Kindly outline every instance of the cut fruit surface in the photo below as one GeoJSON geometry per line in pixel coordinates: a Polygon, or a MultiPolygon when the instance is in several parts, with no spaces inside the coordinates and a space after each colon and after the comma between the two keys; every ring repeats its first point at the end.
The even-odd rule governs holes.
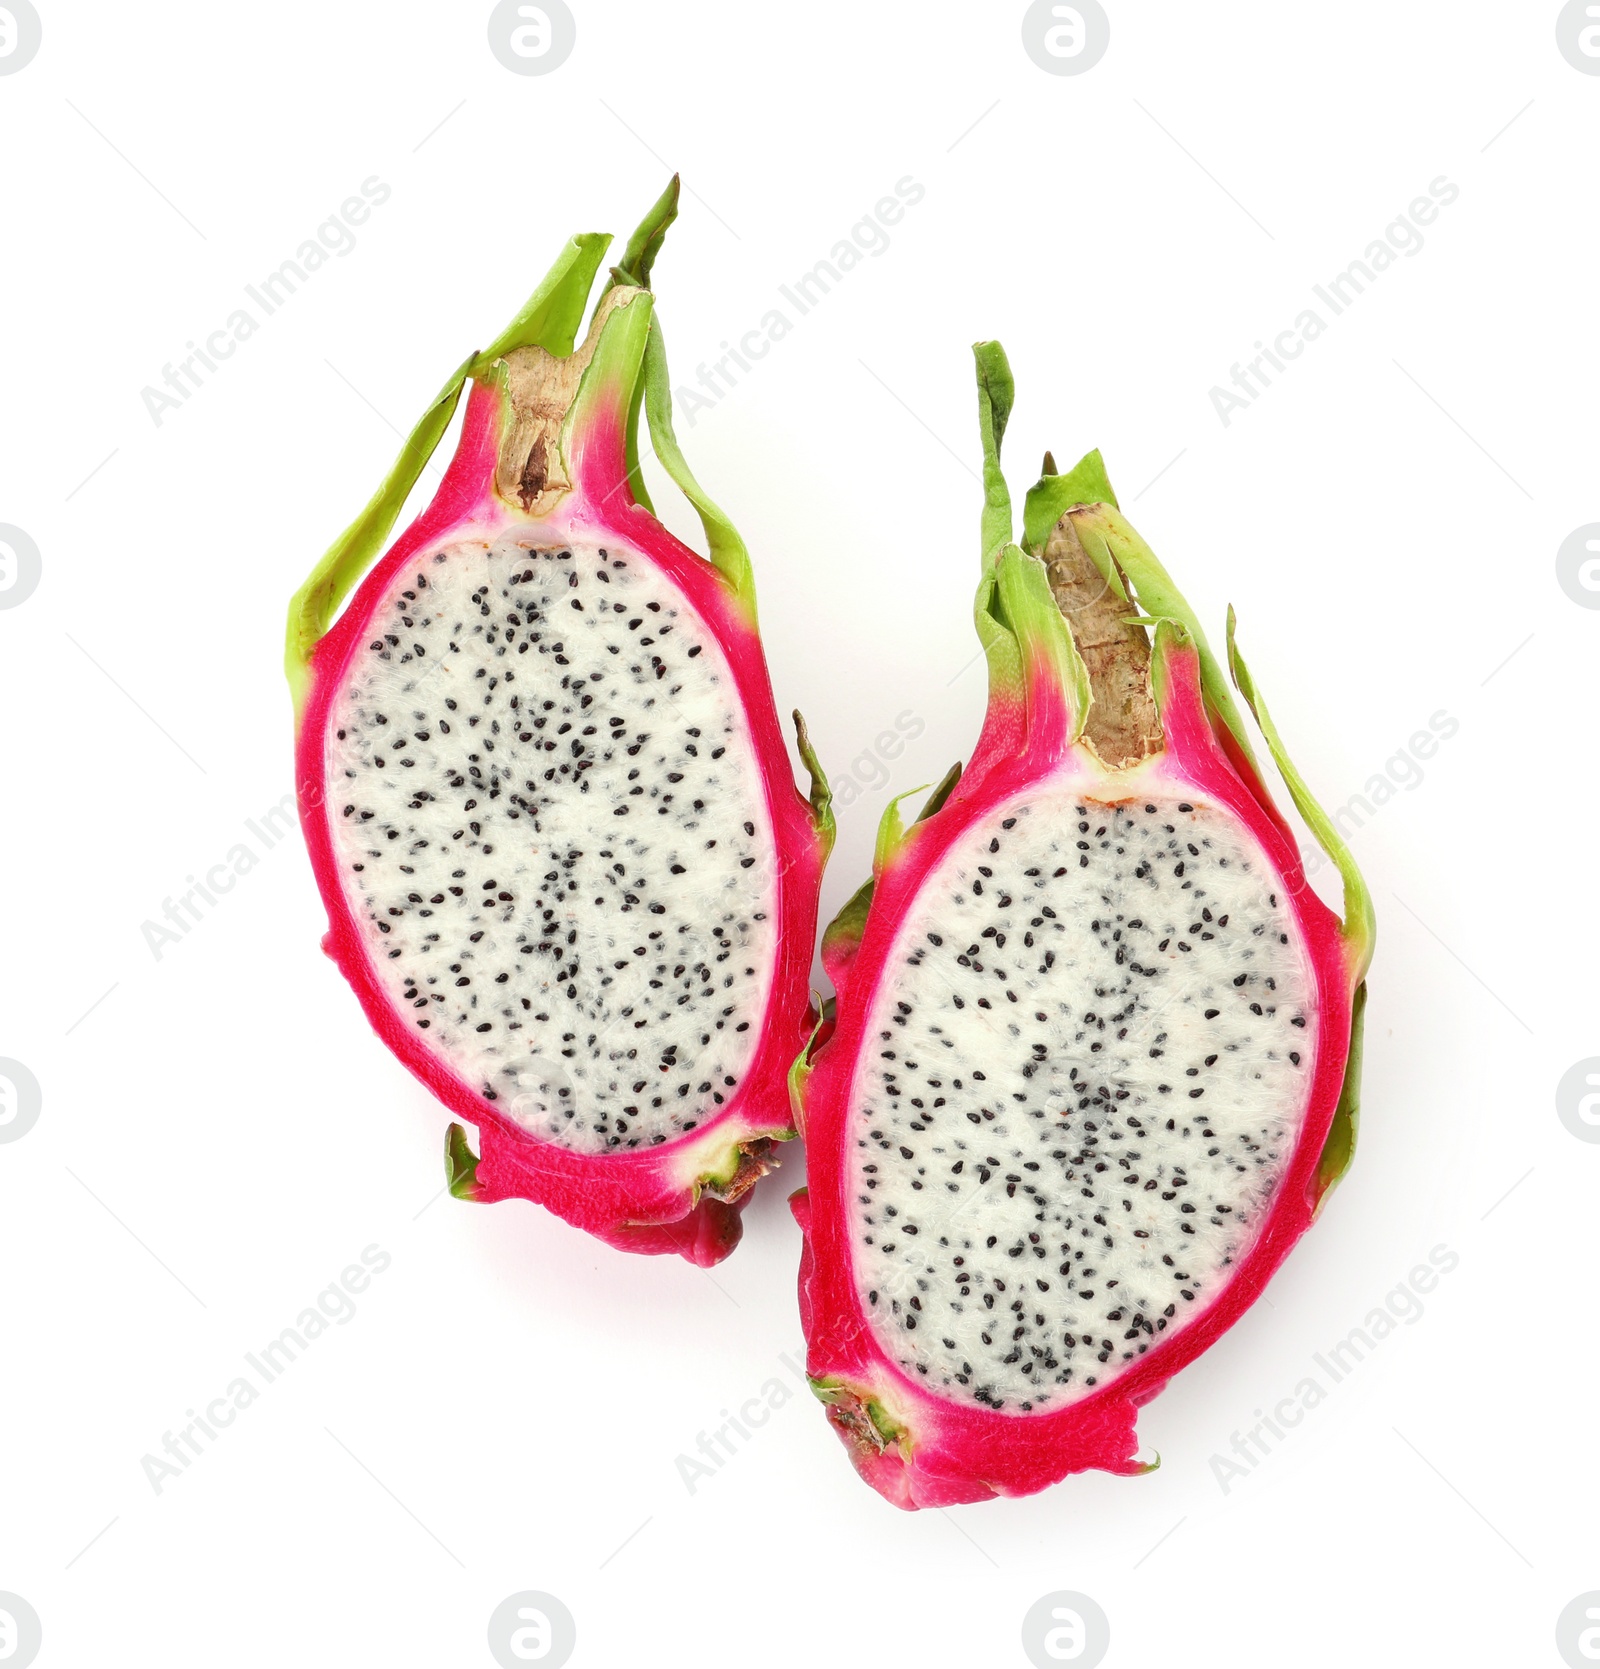
{"type": "Polygon", "coordinates": [[[646,281],[676,200],[676,181],[632,241],[579,347],[573,343],[607,239],[576,238],[504,338],[468,362],[418,428],[390,479],[291,605],[288,665],[296,695],[301,818],[331,922],[327,944],[383,1039],[450,1109],[480,1127],[479,1155],[451,1135],[451,1187],[464,1198],[531,1198],[617,1245],[714,1263],[737,1243],[742,1195],[772,1163],[772,1144],[793,1135],[783,1074],[810,1020],[806,983],[820,874],[833,831],[826,789],[801,727],[812,797],[797,792],[758,639],[748,557],[736,533],[690,475],[672,432],[664,351],[646,281]],[[333,611],[372,560],[466,382],[471,390],[457,453],[432,503],[371,571],[332,627],[333,611]],[[644,409],[658,458],[702,514],[712,559],[698,558],[655,521],[638,474],[635,430],[644,409]]]}
{"type": "Polygon", "coordinates": [[[1346,850],[1293,771],[1236,655],[1236,672],[1309,825],[1329,846],[1346,880],[1345,924],[1308,889],[1293,839],[1262,784],[1235,705],[1187,604],[1120,514],[1095,453],[1066,478],[1047,474],[1028,498],[1026,549],[1014,544],[998,452],[1012,390],[1004,358],[992,343],[978,350],[986,448],[985,568],[976,612],[990,667],[990,710],[970,767],[947,781],[909,830],[889,808],[871,880],[827,932],[823,953],[839,994],[835,1029],[795,1067],[811,1180],[794,1205],[806,1236],[800,1288],[812,1379],[863,1476],[896,1504],[911,1507],[1030,1492],[1084,1467],[1137,1472],[1134,1411],[1243,1313],[1307,1225],[1349,1153],[1355,1110],[1360,996],[1371,943],[1371,907],[1346,850]]]}
{"type": "Polygon", "coordinates": [[[774,971],[777,909],[773,835],[760,766],[726,659],[713,635],[654,567],[620,544],[533,547],[515,536],[484,545],[447,546],[398,575],[376,622],[395,626],[359,649],[331,714],[330,776],[350,799],[337,809],[334,838],[370,955],[391,1002],[412,1012],[431,1049],[535,1135],[585,1153],[635,1149],[690,1132],[731,1098],[753,1060],[774,971]]]}
{"type": "Polygon", "coordinates": [[[1194,1316],[1252,1236],[1305,1116],[1316,1046],[1314,983],[1303,943],[1267,857],[1221,808],[1168,798],[1109,804],[1050,782],[1001,804],[943,855],[893,945],[863,1033],[884,1046],[867,1052],[851,1095],[853,1236],[862,1248],[856,1284],[877,1336],[899,1365],[960,1400],[1025,1411],[1073,1403],[1194,1316]]]}

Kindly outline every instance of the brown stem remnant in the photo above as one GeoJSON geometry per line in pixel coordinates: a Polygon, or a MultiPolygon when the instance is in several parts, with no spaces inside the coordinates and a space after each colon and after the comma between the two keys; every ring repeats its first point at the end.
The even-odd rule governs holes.
{"type": "Polygon", "coordinates": [[[1163,731],[1149,681],[1150,643],[1146,628],[1127,621],[1136,610],[1105,577],[1083,547],[1069,511],[1052,529],[1042,552],[1052,593],[1068,625],[1091,682],[1092,701],[1083,737],[1104,764],[1113,769],[1134,766],[1163,748],[1163,731]]]}
{"type": "Polygon", "coordinates": [[[496,490],[503,499],[518,506],[532,520],[549,514],[572,484],[561,446],[562,428],[607,319],[616,307],[629,305],[643,291],[619,284],[603,295],[584,341],[567,357],[559,357],[536,345],[514,349],[498,362],[505,369],[512,419],[501,441],[496,473],[496,490]]]}

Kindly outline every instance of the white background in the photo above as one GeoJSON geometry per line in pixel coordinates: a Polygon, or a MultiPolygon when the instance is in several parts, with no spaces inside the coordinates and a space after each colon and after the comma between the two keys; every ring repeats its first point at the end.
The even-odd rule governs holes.
{"type": "Polygon", "coordinates": [[[1593,613],[1557,586],[1556,548],[1600,510],[1595,474],[1595,156],[1600,85],[1559,56],[1549,0],[1297,7],[1115,0],[1109,53],[1084,75],[1046,75],[1022,51],[1018,3],[786,7],[576,0],[577,50],[550,75],[512,75],[487,50],[487,4],[152,5],[43,0],[44,48],[0,89],[5,255],[0,267],[0,513],[44,553],[38,592],[0,617],[5,786],[0,1049],[40,1078],[44,1115],[0,1156],[0,1580],[44,1619],[43,1665],[487,1665],[486,1619],[516,1589],[549,1590],[577,1617],[577,1664],[1023,1664],[1021,1617],[1052,1589],[1089,1593],[1111,1618],[1110,1665],[1556,1664],[1556,1614],[1600,1581],[1594,1522],[1595,1147],[1561,1126],[1553,1092],[1572,1063],[1597,1052],[1593,613]],[[867,1490],[781,1356],[798,1354],[794,1153],[747,1211],[745,1244],[715,1272],[612,1252],[531,1206],[440,1199],[445,1114],[380,1047],[317,941],[324,917],[296,834],[157,961],[140,928],[291,788],[289,701],[279,671],[285,599],[371,490],[446,372],[500,329],[574,230],[629,231],[675,166],[690,189],[655,276],[680,384],[910,174],[927,196],[737,389],[678,430],[697,472],[749,539],[778,704],[803,706],[837,785],[859,779],[826,884],[825,913],[857,885],[881,804],[969,751],[984,701],[969,612],[979,552],[971,340],[999,335],[1019,377],[1008,456],[1019,495],[1047,444],[1064,464],[1098,443],[1129,512],[1216,629],[1234,601],[1244,648],[1306,775],[1332,805],[1362,790],[1442,710],[1460,729],[1353,837],[1379,909],[1361,1147],[1354,1170],[1254,1312],[1141,1415],[1150,1477],[1079,1476],[1035,1498],[905,1516],[867,1490]],[[393,1257],[358,1305],[158,1495],[140,1464],[374,1242],[393,1257]],[[177,411],[154,424],[140,396],[373,174],[391,200],[177,411]],[[1252,407],[1222,424],[1209,395],[1443,174],[1460,197],[1252,407]],[[1279,1445],[1225,1492],[1212,1462],[1440,1244],[1460,1267],[1279,1445]],[[676,1458],[773,1378],[794,1394],[693,1494],[676,1458]],[[907,711],[924,725],[885,783],[864,753],[907,711]]]}

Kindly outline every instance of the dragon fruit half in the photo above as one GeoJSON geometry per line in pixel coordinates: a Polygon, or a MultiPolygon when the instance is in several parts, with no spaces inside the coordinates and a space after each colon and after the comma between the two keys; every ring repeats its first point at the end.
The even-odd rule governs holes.
{"type": "Polygon", "coordinates": [[[673,437],[666,360],[647,280],[677,202],[675,179],[613,269],[581,346],[573,347],[609,237],[576,236],[504,336],[461,366],[412,435],[388,480],[292,600],[286,658],[297,714],[297,779],[302,822],[331,929],[324,941],[384,1042],[445,1105],[480,1130],[476,1157],[458,1124],[447,1135],[447,1170],[458,1197],[531,1199],[616,1246],[714,1264],[738,1243],[743,1197],[793,1130],[785,1074],[811,1023],[807,987],[820,874],[834,830],[826,788],[796,714],[812,797],[797,793],[759,641],[748,553],[730,523],[698,487],[673,437]],[[700,513],[712,559],[698,557],[656,522],[640,475],[636,433],[643,406],[657,459],[700,513]],[[361,580],[471,383],[458,449],[431,504],[361,580]]]}
{"type": "Polygon", "coordinates": [[[836,1027],[796,1063],[794,1081],[810,1182],[792,1201],[805,1235],[800,1298],[813,1385],[865,1479],[907,1509],[1029,1493],[1083,1468],[1137,1473],[1135,1411],[1242,1315],[1310,1223],[1351,1157],[1358,1102],[1361,1018],[1373,930],[1370,900],[1344,844],[1295,771],[1228,633],[1230,667],[1303,818],[1343,874],[1343,924],[1307,887],[1293,835],[1264,787],[1232,695],[1192,613],[1158,561],[1120,514],[1097,452],[1063,477],[1047,471],[1028,495],[1019,549],[998,452],[1013,393],[1004,353],[993,342],[977,347],[985,452],[984,571],[975,610],[990,677],[987,718],[969,769],[953,771],[909,829],[891,805],[880,827],[872,877],[826,932],[822,954],[838,992],[836,1027]]]}

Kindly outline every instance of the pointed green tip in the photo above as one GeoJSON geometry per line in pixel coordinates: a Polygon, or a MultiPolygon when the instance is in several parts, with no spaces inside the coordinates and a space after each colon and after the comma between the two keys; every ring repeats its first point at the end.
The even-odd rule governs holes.
{"type": "Polygon", "coordinates": [[[1000,462],[1001,446],[1014,399],[1014,381],[1004,349],[998,341],[989,340],[973,344],[979,394],[979,417],[983,459],[984,505],[981,522],[982,554],[986,564],[998,548],[1010,542],[1012,535],[1012,503],[1000,462]]]}
{"type": "Polygon", "coordinates": [[[472,375],[477,376],[517,348],[536,346],[559,358],[571,354],[584,318],[593,281],[612,239],[610,233],[580,233],[570,239],[536,290],[501,335],[473,361],[472,375]]]}
{"type": "Polygon", "coordinates": [[[829,963],[849,958],[862,941],[875,889],[875,878],[869,877],[846,901],[828,924],[822,935],[822,952],[829,963]]]}
{"type": "Polygon", "coordinates": [[[963,771],[963,763],[958,760],[950,768],[945,775],[935,787],[915,819],[919,823],[932,817],[942,808],[960,781],[963,771]]]}
{"type": "Polygon", "coordinates": [[[1119,507],[1099,450],[1091,450],[1066,475],[1056,474],[1053,457],[1047,452],[1040,480],[1027,493],[1024,504],[1024,547],[1033,553],[1041,550],[1060,517],[1078,504],[1103,503],[1119,507]]]}
{"type": "Polygon", "coordinates": [[[797,707],[792,713],[798,750],[809,775],[810,787],[808,798],[811,809],[813,825],[826,853],[830,853],[836,836],[836,821],[832,806],[832,791],[825,772],[812,744],[806,723],[797,707]]]}
{"type": "Polygon", "coordinates": [[[1047,449],[1044,453],[1041,468],[1041,475],[1045,477],[1054,476],[1059,473],[1052,452],[1047,449]]]}
{"type": "Polygon", "coordinates": [[[667,232],[677,217],[680,200],[680,176],[675,172],[667,186],[631,236],[620,262],[612,270],[614,282],[648,289],[654,261],[659,252],[667,232]]]}
{"type": "Polygon", "coordinates": [[[891,799],[882,813],[876,839],[873,863],[874,878],[880,878],[903,844],[907,830],[899,809],[902,801],[923,792],[929,785],[924,783],[891,799]]]}
{"type": "Polygon", "coordinates": [[[995,450],[998,454],[1014,402],[1015,388],[1014,379],[1005,350],[997,339],[973,343],[973,350],[980,389],[992,412],[995,450]]]}
{"type": "Polygon", "coordinates": [[[656,460],[694,507],[704,529],[710,559],[728,585],[751,627],[755,625],[756,609],[753,576],[748,550],[731,520],[703,490],[690,467],[675,434],[672,411],[672,391],[662,329],[657,319],[650,330],[645,351],[645,410],[656,460]]]}
{"type": "Polygon", "coordinates": [[[787,1086],[795,1132],[803,1139],[805,1134],[806,1108],[806,1089],[815,1064],[814,1059],[818,1038],[830,1021],[814,991],[812,997],[815,1022],[804,1045],[791,1064],[787,1076],[787,1086]]]}
{"type": "MultiPolygon", "coordinates": [[[[875,846],[873,869],[875,878],[879,878],[905,843],[911,829],[935,815],[943,806],[960,779],[963,767],[958,760],[934,788],[909,826],[903,822],[899,808],[903,801],[923,792],[929,785],[925,784],[896,796],[886,806],[881,818],[875,846]]],[[[870,883],[856,896],[870,898],[870,883]]]]}
{"type": "Polygon", "coordinates": [[[1347,1172],[1354,1157],[1359,1127],[1361,1078],[1364,1052],[1364,1021],[1367,998],[1367,988],[1364,979],[1353,994],[1351,1032],[1343,1085],[1319,1162],[1314,1187],[1316,1212],[1320,1212],[1329,1194],[1347,1172]]]}
{"type": "Polygon", "coordinates": [[[447,1131],[445,1150],[447,1185],[452,1196],[460,1200],[479,1201],[483,1195],[477,1181],[478,1157],[470,1147],[464,1126],[452,1122],[447,1131]]]}
{"type": "Polygon", "coordinates": [[[1234,611],[1229,607],[1226,652],[1233,681],[1253,715],[1280,774],[1304,823],[1341,874],[1345,911],[1342,926],[1353,984],[1361,984],[1371,961],[1376,929],[1371,894],[1339,827],[1318,802],[1289,755],[1268,708],[1237,645],[1234,611]]]}
{"type": "Polygon", "coordinates": [[[1194,635],[1182,619],[1164,616],[1141,616],[1140,621],[1153,627],[1155,634],[1155,645],[1157,650],[1165,653],[1192,648],[1195,643],[1194,635]]]}

